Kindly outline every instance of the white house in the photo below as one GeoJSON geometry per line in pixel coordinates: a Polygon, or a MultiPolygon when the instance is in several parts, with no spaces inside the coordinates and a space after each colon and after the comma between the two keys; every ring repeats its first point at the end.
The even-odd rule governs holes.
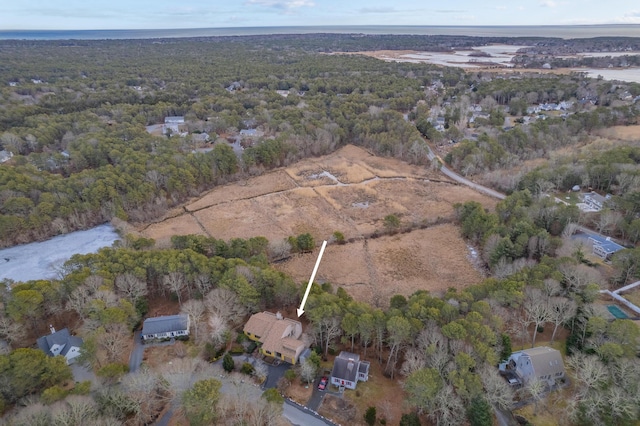
{"type": "Polygon", "coordinates": [[[184,116],[168,116],[164,118],[163,130],[163,134],[167,134],[171,129],[171,133],[176,134],[180,134],[180,126],[184,124],[185,122],[184,116]]]}
{"type": "Polygon", "coordinates": [[[0,153],[0,163],[3,163],[9,160],[13,157],[13,153],[9,151],[5,150],[1,150],[0,153]]]}
{"type": "Polygon", "coordinates": [[[507,368],[514,371],[523,384],[527,384],[532,380],[537,379],[544,382],[550,386],[554,385],[556,381],[563,378],[565,373],[563,361],[561,353],[557,350],[546,346],[542,346],[512,353],[509,359],[507,368]]]}
{"type": "Polygon", "coordinates": [[[71,364],[81,353],[81,347],[83,343],[82,339],[78,337],[70,335],[70,334],[67,328],[57,331],[50,325],[51,334],[38,338],[37,343],[38,347],[49,356],[57,356],[59,355],[65,357],[67,364],[71,364]]]}
{"type": "Polygon", "coordinates": [[[143,328],[141,334],[143,340],[170,338],[189,336],[190,320],[188,315],[179,314],[181,315],[161,316],[146,319],[143,323],[143,328]]]}
{"type": "Polygon", "coordinates": [[[331,376],[331,384],[340,387],[344,387],[350,389],[355,389],[358,381],[367,381],[370,363],[366,361],[360,361],[359,355],[344,351],[343,351],[335,358],[331,376]]]}
{"type": "Polygon", "coordinates": [[[583,197],[584,203],[588,205],[592,209],[596,211],[600,211],[603,207],[605,203],[608,198],[594,192],[586,193],[583,197]]]}

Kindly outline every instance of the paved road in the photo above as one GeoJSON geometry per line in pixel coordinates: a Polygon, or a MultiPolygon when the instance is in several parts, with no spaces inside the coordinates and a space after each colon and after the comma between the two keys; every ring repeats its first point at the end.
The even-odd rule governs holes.
{"type": "Polygon", "coordinates": [[[318,417],[312,412],[298,406],[286,400],[283,407],[283,415],[293,426],[335,426],[335,424],[325,419],[318,417]]]}
{"type": "Polygon", "coordinates": [[[505,194],[503,194],[490,188],[477,184],[467,179],[446,167],[444,162],[435,154],[427,142],[428,151],[428,158],[432,161],[437,160],[441,163],[440,171],[444,174],[452,179],[477,191],[498,199],[502,200],[506,198],[505,194]]]}

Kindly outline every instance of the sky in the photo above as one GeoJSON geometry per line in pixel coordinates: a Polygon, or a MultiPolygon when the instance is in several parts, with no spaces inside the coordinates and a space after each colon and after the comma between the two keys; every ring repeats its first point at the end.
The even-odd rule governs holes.
{"type": "Polygon", "coordinates": [[[0,30],[37,30],[143,29],[254,27],[287,26],[368,25],[539,25],[628,24],[640,24],[640,3],[632,0],[424,0],[173,0],[1,0],[0,30]]]}

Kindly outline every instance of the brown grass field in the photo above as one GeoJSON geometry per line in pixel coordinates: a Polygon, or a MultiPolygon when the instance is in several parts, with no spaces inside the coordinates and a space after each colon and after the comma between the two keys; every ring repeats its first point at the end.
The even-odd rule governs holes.
{"type": "MultiPolygon", "coordinates": [[[[201,197],[172,212],[166,219],[137,229],[141,234],[155,239],[160,247],[167,246],[172,235],[201,234],[225,240],[263,236],[273,241],[304,233],[311,233],[318,244],[323,240],[330,239],[334,231],[341,231],[349,242],[344,245],[331,244],[326,251],[317,278],[343,287],[355,298],[382,306],[396,293],[407,295],[421,289],[440,293],[450,287],[463,288],[483,278],[467,258],[468,250],[457,229],[451,222],[454,203],[476,200],[489,209],[495,208],[495,200],[454,183],[427,167],[413,166],[395,159],[377,157],[358,147],[347,146],[330,155],[304,160],[292,166],[241,182],[218,187],[201,197]],[[388,214],[397,214],[403,226],[413,225],[414,231],[375,238],[368,237],[384,230],[383,219],[388,214]]],[[[302,284],[309,278],[317,252],[295,256],[276,266],[302,284]]]]}

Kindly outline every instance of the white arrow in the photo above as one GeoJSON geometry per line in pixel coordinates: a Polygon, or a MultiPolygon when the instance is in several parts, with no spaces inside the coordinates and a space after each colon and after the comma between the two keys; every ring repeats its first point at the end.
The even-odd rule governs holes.
{"type": "Polygon", "coordinates": [[[304,305],[305,305],[314,279],[326,246],[327,242],[328,241],[324,240],[319,255],[316,262],[307,287],[299,308],[297,310],[297,314],[299,318],[304,312],[304,305]]]}

